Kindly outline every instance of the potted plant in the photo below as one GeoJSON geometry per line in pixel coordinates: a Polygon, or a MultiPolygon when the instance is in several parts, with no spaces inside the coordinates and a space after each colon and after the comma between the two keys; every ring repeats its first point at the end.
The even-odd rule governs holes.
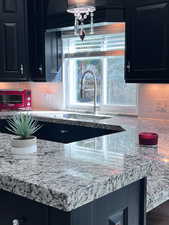
{"type": "Polygon", "coordinates": [[[13,151],[16,153],[22,154],[27,153],[32,153],[36,151],[37,149],[37,138],[32,135],[42,127],[34,120],[30,114],[21,113],[16,115],[15,115],[10,119],[7,120],[8,124],[8,125],[6,128],[6,129],[17,136],[11,138],[11,146],[13,147],[13,151]]]}

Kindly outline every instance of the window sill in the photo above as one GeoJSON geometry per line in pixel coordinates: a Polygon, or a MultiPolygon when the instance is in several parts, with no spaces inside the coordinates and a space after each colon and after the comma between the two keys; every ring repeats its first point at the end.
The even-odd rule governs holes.
{"type": "MultiPolygon", "coordinates": [[[[102,107],[97,106],[97,114],[104,115],[110,115],[127,116],[131,116],[136,117],[138,116],[136,107],[132,106],[100,106],[102,107]]],[[[86,104],[87,105],[78,104],[74,104],[76,105],[70,105],[65,108],[66,111],[81,113],[84,113],[93,114],[93,105],[90,105],[90,106],[86,104]]]]}

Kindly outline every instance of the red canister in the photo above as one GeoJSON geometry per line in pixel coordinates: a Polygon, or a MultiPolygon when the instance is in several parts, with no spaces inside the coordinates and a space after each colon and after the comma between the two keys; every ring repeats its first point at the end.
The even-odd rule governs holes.
{"type": "Polygon", "coordinates": [[[158,143],[158,134],[154,133],[147,132],[143,132],[139,134],[139,144],[142,145],[157,145],[158,143]]]}

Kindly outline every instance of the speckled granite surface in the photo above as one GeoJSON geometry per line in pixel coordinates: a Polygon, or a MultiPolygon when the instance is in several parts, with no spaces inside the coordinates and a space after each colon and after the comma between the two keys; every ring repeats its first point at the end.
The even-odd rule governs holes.
{"type": "MultiPolygon", "coordinates": [[[[127,185],[148,175],[147,206],[147,211],[151,210],[163,202],[169,199],[169,121],[151,120],[146,120],[134,118],[113,116],[112,118],[102,121],[81,121],[73,120],[73,124],[79,124],[89,126],[97,124],[101,127],[110,129],[112,125],[120,125],[127,131],[119,133],[91,139],[69,144],[62,144],[38,140],[38,150],[37,154],[22,157],[12,154],[9,142],[9,135],[4,134],[0,134],[0,188],[57,208],[62,210],[69,211],[127,185]],[[149,148],[145,148],[138,146],[138,133],[142,131],[150,131],[159,133],[160,136],[158,149],[149,148]]],[[[72,125],[72,120],[66,120],[61,118],[56,120],[55,115],[44,113],[36,114],[36,117],[50,121],[69,121],[72,125]]],[[[0,114],[1,117],[7,114],[0,114]]]]}

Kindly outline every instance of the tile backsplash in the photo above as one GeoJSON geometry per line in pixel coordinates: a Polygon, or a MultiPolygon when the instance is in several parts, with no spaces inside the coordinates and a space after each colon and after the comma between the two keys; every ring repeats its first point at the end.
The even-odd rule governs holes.
{"type": "Polygon", "coordinates": [[[62,83],[43,83],[25,82],[18,82],[14,83],[0,83],[0,89],[16,89],[20,88],[27,89],[31,89],[32,93],[32,105],[33,109],[49,109],[51,110],[62,109],[63,105],[63,90],[62,83]]]}
{"type": "MultiPolygon", "coordinates": [[[[164,119],[169,119],[169,84],[140,84],[139,86],[138,97],[138,115],[141,117],[149,118],[164,119]]],[[[41,109],[52,110],[63,109],[63,83],[45,83],[23,82],[17,82],[15,83],[0,83],[0,89],[13,89],[24,88],[31,89],[32,91],[32,99],[33,109],[41,109]]]]}
{"type": "Polygon", "coordinates": [[[169,84],[141,84],[140,86],[139,84],[138,105],[138,113],[140,117],[152,118],[159,119],[169,119],[169,84]]]}

